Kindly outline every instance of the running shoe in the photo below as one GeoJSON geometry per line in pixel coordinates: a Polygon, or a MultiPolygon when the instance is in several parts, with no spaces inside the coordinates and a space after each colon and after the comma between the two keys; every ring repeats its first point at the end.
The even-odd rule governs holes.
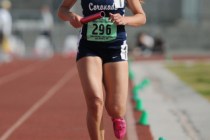
{"type": "Polygon", "coordinates": [[[121,140],[122,139],[123,139],[126,133],[126,123],[124,119],[120,118],[114,119],[113,117],[112,121],[113,121],[114,132],[116,137],[121,140]]]}

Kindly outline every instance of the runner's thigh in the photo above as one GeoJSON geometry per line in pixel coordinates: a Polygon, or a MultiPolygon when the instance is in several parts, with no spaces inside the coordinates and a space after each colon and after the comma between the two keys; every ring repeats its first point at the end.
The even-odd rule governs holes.
{"type": "Polygon", "coordinates": [[[84,57],[78,60],[77,63],[78,70],[81,82],[85,96],[87,103],[88,104],[95,100],[100,99],[98,100],[103,100],[103,92],[102,75],[102,62],[100,58],[96,56],[91,56],[87,57],[84,57]]]}
{"type": "Polygon", "coordinates": [[[128,65],[127,61],[122,61],[118,62],[108,63],[104,64],[104,82],[106,93],[106,107],[113,107],[115,106],[124,108],[126,107],[126,103],[128,91],[128,65]]]}

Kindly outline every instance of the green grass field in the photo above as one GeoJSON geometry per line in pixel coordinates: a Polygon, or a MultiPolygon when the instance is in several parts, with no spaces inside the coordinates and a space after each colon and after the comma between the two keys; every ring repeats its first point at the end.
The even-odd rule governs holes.
{"type": "Polygon", "coordinates": [[[199,93],[205,97],[210,101],[210,63],[198,62],[192,62],[190,63],[183,63],[167,64],[167,68],[168,68],[173,72],[182,80],[194,89],[199,93]]]}

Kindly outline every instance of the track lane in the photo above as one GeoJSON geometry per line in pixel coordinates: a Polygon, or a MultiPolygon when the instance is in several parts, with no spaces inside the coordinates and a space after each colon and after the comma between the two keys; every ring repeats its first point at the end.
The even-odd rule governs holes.
{"type": "Polygon", "coordinates": [[[45,139],[54,140],[71,140],[69,139],[76,140],[88,140],[88,134],[86,126],[85,118],[86,110],[85,106],[85,102],[80,85],[79,81],[78,76],[74,75],[74,77],[60,90],[46,103],[25,122],[14,134],[10,139],[11,140],[25,139],[42,140],[47,140],[45,139]]]}
{"type": "Polygon", "coordinates": [[[8,129],[17,119],[18,118],[35,102],[40,98],[41,98],[43,94],[47,92],[47,91],[66,71],[70,69],[72,65],[75,65],[74,60],[65,60],[61,58],[57,59],[52,59],[51,62],[47,61],[42,62],[44,66],[44,67],[33,72],[29,75],[22,77],[17,80],[10,82],[10,84],[1,85],[0,90],[0,135],[8,129]],[[54,70],[53,72],[50,68],[56,69],[55,65],[61,69],[58,71],[54,70]]]}
{"type": "Polygon", "coordinates": [[[36,102],[34,103],[32,107],[25,112],[9,129],[4,133],[3,134],[0,138],[0,140],[7,140],[15,131],[17,129],[28,119],[32,116],[34,112],[35,112],[44,104],[55,94],[56,94],[58,90],[61,90],[59,89],[65,85],[63,84],[67,84],[65,83],[72,78],[75,73],[75,68],[74,68],[69,72],[65,73],[63,77],[59,80],[58,81],[55,85],[52,86],[52,89],[51,87],[47,93],[46,91],[46,94],[36,102]]]}
{"type": "Polygon", "coordinates": [[[14,71],[1,77],[0,78],[0,86],[1,86],[8,83],[9,82],[10,82],[19,78],[23,76],[25,76],[30,73],[31,73],[37,69],[39,69],[42,65],[41,66],[38,62],[36,63],[30,64],[21,69],[17,70],[15,68],[15,72],[13,68],[13,70],[14,71]]]}
{"type": "Polygon", "coordinates": [[[34,64],[38,62],[37,60],[15,60],[13,61],[8,63],[4,63],[0,64],[0,78],[6,75],[13,73],[22,69],[30,65],[34,64]]]}

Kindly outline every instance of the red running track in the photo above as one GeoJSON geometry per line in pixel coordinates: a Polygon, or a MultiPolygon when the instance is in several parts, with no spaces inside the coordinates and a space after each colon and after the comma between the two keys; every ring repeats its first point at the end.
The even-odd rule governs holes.
{"type": "MultiPolygon", "coordinates": [[[[74,59],[64,58],[60,56],[57,56],[52,59],[46,60],[15,61],[11,63],[0,65],[0,140],[89,140],[88,134],[85,121],[86,107],[75,64],[74,59]]],[[[106,133],[106,140],[116,140],[113,133],[112,123],[105,111],[104,121],[106,133]]],[[[150,132],[147,128],[141,130],[146,135],[150,135],[150,132]]],[[[140,140],[152,140],[144,136],[140,140]]],[[[137,130],[139,129],[137,125],[137,130]]]]}

